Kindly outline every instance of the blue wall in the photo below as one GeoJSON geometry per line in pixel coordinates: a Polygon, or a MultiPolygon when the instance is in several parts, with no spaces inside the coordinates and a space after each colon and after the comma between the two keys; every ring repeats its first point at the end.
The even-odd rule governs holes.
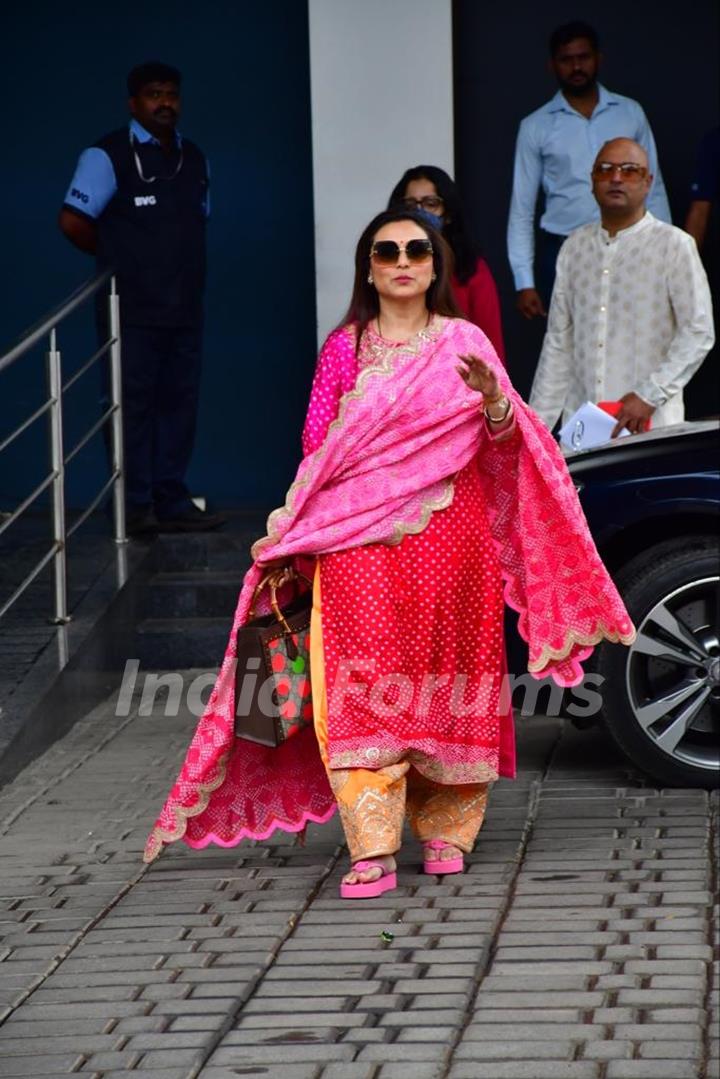
{"type": "MultiPolygon", "coordinates": [[[[179,1],[169,7],[132,3],[113,9],[79,0],[69,8],[45,1],[15,7],[5,16],[0,71],[4,107],[2,293],[0,312],[0,353],[10,341],[93,272],[93,261],[72,249],[56,228],[56,217],[80,150],[127,120],[125,73],[137,62],[156,57],[179,66],[184,73],[182,130],[205,150],[211,163],[213,208],[209,231],[206,356],[198,437],[189,479],[194,492],[209,495],[216,504],[252,507],[277,505],[294,473],[299,453],[299,435],[315,358],[315,323],[312,184],[307,5],[301,0],[264,0],[263,4],[179,1]]],[[[0,458],[0,509],[13,504],[45,470],[45,443],[40,425],[0,458]]],[[[41,350],[0,378],[0,436],[41,401],[45,375],[41,350]]],[[[69,467],[69,503],[81,506],[101,484],[105,475],[102,448],[97,438],[69,467]]],[[[98,376],[91,372],[68,395],[67,447],[97,416],[98,376]]],[[[90,309],[84,320],[77,317],[60,341],[71,369],[94,348],[90,309]]]]}

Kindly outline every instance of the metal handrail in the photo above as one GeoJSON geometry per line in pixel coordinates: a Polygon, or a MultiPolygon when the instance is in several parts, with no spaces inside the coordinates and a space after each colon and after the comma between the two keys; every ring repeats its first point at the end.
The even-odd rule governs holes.
{"type": "Polygon", "coordinates": [[[79,440],[73,448],[65,454],[64,462],[66,466],[84,447],[90,440],[105,424],[113,415],[116,410],[116,406],[112,405],[104,411],[100,417],[84,435],[79,440]]]}
{"type": "Polygon", "coordinates": [[[0,445],[0,453],[10,445],[37,419],[51,408],[53,403],[51,400],[48,400],[18,426],[0,445]]]}
{"type": "Polygon", "coordinates": [[[97,493],[90,505],[85,508],[76,519],[67,531],[68,538],[74,534],[90,515],[98,506],[104,497],[113,486],[117,479],[117,473],[113,472],[109,479],[97,493]]]}
{"type": "Polygon", "coordinates": [[[58,545],[54,543],[50,550],[42,557],[9,598],[0,610],[0,619],[6,613],[52,559],[56,556],[58,549],[58,545]]]}
{"type": "Polygon", "coordinates": [[[4,518],[0,527],[0,536],[18,519],[57,478],[57,473],[53,471],[45,477],[14,511],[4,518]]]}
{"type": "Polygon", "coordinates": [[[113,495],[114,539],[119,546],[127,543],[125,516],[124,465],[121,389],[121,354],[119,300],[112,270],[105,270],[79,287],[62,303],[52,310],[24,334],[19,341],[0,357],[0,374],[27,353],[45,336],[49,335],[46,368],[48,398],[33,414],[22,421],[0,444],[0,453],[43,415],[49,413],[50,470],[40,483],[1,524],[0,535],[12,525],[46,489],[52,488],[53,542],[51,548],[43,555],[0,609],[0,619],[8,611],[51,560],[54,564],[55,606],[52,622],[61,625],[70,621],[67,605],[67,539],[81,526],[112,487],[113,495]],[[57,341],[57,328],[67,317],[109,282],[109,337],[96,351],[63,385],[61,353],[57,341]],[[65,526],[65,467],[88,442],[109,420],[111,427],[112,469],[109,479],[70,527],[65,526]],[[69,453],[65,453],[63,435],[63,395],[87,371],[107,354],[110,365],[111,403],[97,422],[88,429],[69,453]]]}
{"type": "Polygon", "coordinates": [[[17,343],[0,357],[0,373],[29,350],[55,327],[92,296],[107,282],[113,277],[113,271],[109,269],[95,276],[72,292],[68,298],[49,312],[40,320],[23,333],[17,343]]]}
{"type": "Polygon", "coordinates": [[[95,363],[100,358],[109,351],[114,341],[112,337],[105,343],[77,370],[73,374],[63,385],[63,394],[90,369],[95,363]]]}

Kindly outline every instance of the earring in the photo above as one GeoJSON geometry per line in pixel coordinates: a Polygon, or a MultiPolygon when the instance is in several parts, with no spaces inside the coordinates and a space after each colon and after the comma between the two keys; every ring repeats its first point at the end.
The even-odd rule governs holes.
{"type": "Polygon", "coordinates": [[[367,280],[371,286],[374,282],[372,272],[369,272],[367,280]]]}
{"type": "Polygon", "coordinates": [[[434,271],[431,276],[431,282],[433,282],[437,279],[437,275],[434,271]]]}

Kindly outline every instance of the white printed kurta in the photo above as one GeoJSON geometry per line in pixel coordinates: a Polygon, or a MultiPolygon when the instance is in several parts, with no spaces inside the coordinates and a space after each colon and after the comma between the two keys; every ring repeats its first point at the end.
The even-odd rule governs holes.
{"type": "Polygon", "coordinates": [[[647,213],[639,222],[611,237],[599,223],[581,227],[569,236],[560,250],[547,330],[529,401],[530,405],[551,428],[561,415],[565,422],[584,402],[614,401],[632,391],[657,408],[651,419],[655,428],[684,420],[683,389],[714,343],[712,304],[706,276],[693,237],[647,213]]]}

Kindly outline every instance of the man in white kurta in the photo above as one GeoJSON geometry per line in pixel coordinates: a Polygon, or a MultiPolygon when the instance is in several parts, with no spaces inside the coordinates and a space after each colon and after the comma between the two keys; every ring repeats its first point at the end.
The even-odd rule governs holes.
{"type": "Polygon", "coordinates": [[[584,402],[621,401],[615,435],[625,426],[632,433],[643,429],[649,419],[654,428],[684,420],[683,389],[714,344],[711,297],[705,273],[692,237],[675,227],[655,219],[644,206],[652,179],[644,149],[629,139],[614,139],[601,148],[593,168],[593,191],[601,211],[601,221],[579,228],[571,234],[560,249],[547,329],[529,403],[551,429],[561,416],[565,422],[584,402]]]}

